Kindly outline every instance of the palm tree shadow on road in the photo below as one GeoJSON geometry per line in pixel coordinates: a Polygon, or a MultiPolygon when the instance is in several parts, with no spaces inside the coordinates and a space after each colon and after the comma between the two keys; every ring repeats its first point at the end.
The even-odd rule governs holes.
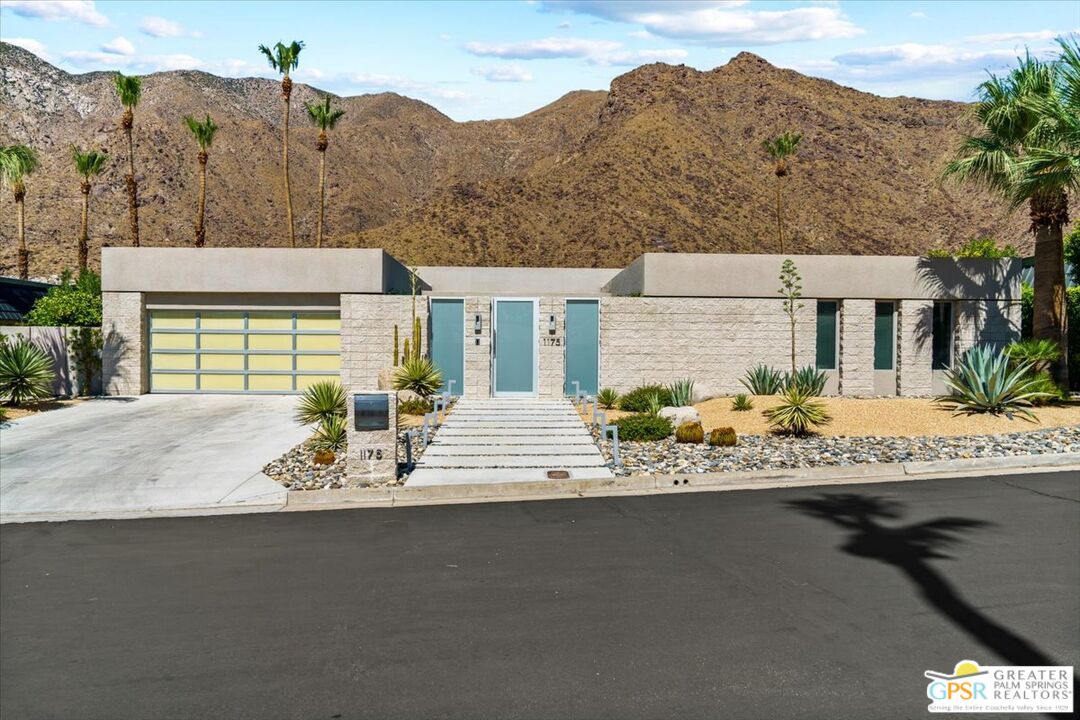
{"type": "Polygon", "coordinates": [[[848,554],[882,562],[897,568],[915,585],[926,602],[984,647],[1010,664],[1043,666],[1059,664],[1026,639],[988,617],[966,600],[947,579],[932,566],[929,561],[954,559],[944,551],[959,542],[963,533],[993,526],[986,521],[957,517],[947,517],[906,525],[886,525],[881,521],[898,520],[903,514],[903,504],[877,497],[846,493],[830,494],[787,502],[785,506],[814,518],[826,520],[844,529],[848,534],[842,548],[848,554]]]}

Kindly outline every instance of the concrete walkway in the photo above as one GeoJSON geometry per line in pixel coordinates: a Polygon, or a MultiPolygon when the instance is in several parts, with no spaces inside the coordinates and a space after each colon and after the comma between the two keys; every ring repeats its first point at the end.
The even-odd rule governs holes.
{"type": "Polygon", "coordinates": [[[0,522],[35,520],[152,515],[243,512],[282,508],[287,501],[287,490],[260,472],[263,466],[301,441],[311,432],[292,421],[295,396],[244,396],[148,395],[139,397],[97,399],[7,423],[0,431],[0,522]]]}
{"type": "Polygon", "coordinates": [[[505,399],[460,399],[406,481],[406,487],[476,483],[530,482],[557,479],[570,480],[612,478],[612,474],[588,430],[569,400],[505,399]]]}

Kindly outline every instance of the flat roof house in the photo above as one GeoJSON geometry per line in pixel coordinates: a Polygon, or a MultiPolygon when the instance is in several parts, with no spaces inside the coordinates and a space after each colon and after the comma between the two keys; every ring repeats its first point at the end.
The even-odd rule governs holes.
{"type": "MultiPolygon", "coordinates": [[[[556,397],[610,386],[622,392],[640,384],[692,377],[701,396],[743,392],[740,380],[754,364],[790,367],[790,326],[778,291],[780,266],[787,255],[649,254],[620,269],[418,267],[416,307],[423,350],[440,366],[452,394],[476,397],[556,397]]],[[[104,374],[106,393],[129,395],[145,393],[296,393],[313,381],[334,377],[352,392],[376,389],[393,364],[395,327],[399,354],[410,337],[413,302],[409,269],[380,249],[174,248],[105,248],[102,253],[105,330],[104,374]]],[[[795,255],[803,287],[796,327],[796,363],[827,370],[831,395],[929,395],[941,391],[940,372],[975,343],[1002,345],[1020,337],[1020,260],[795,255]]]]}

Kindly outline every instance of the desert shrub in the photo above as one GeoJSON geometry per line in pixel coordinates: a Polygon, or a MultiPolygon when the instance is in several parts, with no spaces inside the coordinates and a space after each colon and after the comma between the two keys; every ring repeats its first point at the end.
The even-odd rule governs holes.
{"type": "Polygon", "coordinates": [[[708,440],[710,446],[727,447],[735,446],[737,443],[737,435],[733,427],[719,427],[713,429],[709,434],[708,440]]]}
{"type": "Polygon", "coordinates": [[[831,419],[824,404],[815,396],[805,392],[797,386],[793,386],[784,391],[780,404],[763,412],[773,429],[779,431],[796,435],[804,435],[819,426],[828,423],[831,419]]]}
{"type": "Polygon", "coordinates": [[[597,394],[596,398],[601,407],[609,410],[615,408],[618,403],[619,403],[620,397],[616,390],[612,388],[602,388],[597,394]]]}
{"type": "Polygon", "coordinates": [[[783,391],[795,386],[805,394],[819,397],[822,393],[828,377],[825,371],[817,369],[809,365],[797,370],[794,374],[785,373],[782,385],[783,391]]]}
{"type": "Polygon", "coordinates": [[[1051,364],[1057,361],[1061,356],[1061,351],[1056,342],[1048,339],[1027,339],[1012,343],[1005,348],[1005,353],[1013,367],[1028,363],[1034,373],[1042,372],[1048,370],[1051,364]]]}
{"type": "Polygon", "coordinates": [[[47,399],[53,397],[52,388],[55,378],[52,360],[44,350],[22,337],[13,340],[5,337],[0,343],[0,401],[5,401],[17,406],[30,401],[47,399]]]}
{"type": "Polygon", "coordinates": [[[670,391],[662,385],[654,384],[638,387],[624,394],[619,400],[619,409],[629,412],[639,413],[648,411],[651,397],[658,396],[661,407],[673,405],[670,391]]]}
{"type": "MultiPolygon", "coordinates": [[[[1070,382],[1073,389],[1080,388],[1080,285],[1066,289],[1066,311],[1068,327],[1068,362],[1070,382]]],[[[1033,315],[1034,291],[1032,286],[1025,284],[1022,286],[1021,305],[1021,336],[1026,339],[1032,337],[1033,331],[1033,315]]]]}
{"type": "Polygon", "coordinates": [[[1057,403],[1068,399],[1068,393],[1061,389],[1053,379],[1049,371],[1043,371],[1028,374],[1028,378],[1032,381],[1030,388],[1033,392],[1045,393],[1048,397],[1036,397],[1031,399],[1032,406],[1040,406],[1057,403]]]}
{"type": "Polygon", "coordinates": [[[671,405],[679,407],[692,405],[694,381],[690,379],[679,379],[670,384],[667,389],[671,397],[671,405]]]}
{"type": "Polygon", "coordinates": [[[345,417],[347,413],[347,395],[343,387],[337,381],[321,381],[309,385],[300,396],[296,412],[294,417],[299,424],[306,425],[314,423],[325,424],[328,419],[335,417],[345,417]]]}
{"type": "Polygon", "coordinates": [[[704,430],[700,422],[688,422],[681,425],[676,429],[675,435],[677,443],[688,443],[699,444],[704,442],[704,430]]]}
{"type": "Polygon", "coordinates": [[[655,417],[659,416],[661,411],[664,406],[659,393],[650,395],[646,399],[647,401],[646,406],[646,413],[651,416],[655,417]]]}
{"type": "Polygon", "coordinates": [[[102,325],[101,277],[92,270],[84,270],[73,280],[70,272],[66,271],[62,274],[60,284],[50,289],[47,294],[39,298],[26,316],[28,324],[36,326],[80,326],[89,327],[102,325]]]}
{"type": "Polygon", "coordinates": [[[410,390],[422,398],[426,398],[437,393],[441,387],[443,382],[442,373],[429,358],[421,357],[410,357],[405,360],[402,365],[396,368],[392,386],[397,390],[410,390]]]}
{"type": "Polygon", "coordinates": [[[740,381],[752,395],[772,395],[780,391],[783,379],[781,372],[764,364],[760,364],[747,371],[746,377],[740,381]]]}
{"type": "Polygon", "coordinates": [[[1006,244],[999,246],[992,237],[985,236],[980,238],[972,239],[952,252],[946,249],[933,249],[926,254],[930,257],[974,258],[997,259],[1020,256],[1017,250],[1013,245],[1006,244]]]}
{"type": "Polygon", "coordinates": [[[413,415],[423,415],[433,411],[433,402],[429,399],[414,398],[403,399],[398,401],[398,412],[402,414],[413,415]]]}
{"type": "Polygon", "coordinates": [[[103,333],[99,327],[73,327],[69,332],[69,339],[71,354],[75,368],[79,375],[80,383],[79,389],[81,395],[90,395],[93,380],[100,372],[102,368],[103,333]]]}
{"type": "Polygon", "coordinates": [[[347,422],[345,416],[331,415],[321,423],[311,439],[311,447],[318,452],[330,452],[337,453],[345,447],[347,440],[347,422]]]}
{"type": "Polygon", "coordinates": [[[732,405],[732,409],[736,411],[750,411],[753,407],[753,403],[751,398],[745,393],[740,393],[733,398],[732,405]]]}
{"type": "Polygon", "coordinates": [[[1007,354],[998,352],[988,345],[980,345],[972,348],[951,368],[945,371],[945,384],[953,394],[938,397],[937,401],[952,408],[955,414],[987,413],[1012,415],[1017,414],[1032,420],[1036,419],[1030,408],[1034,402],[1046,400],[1051,395],[1036,389],[1037,381],[1030,376],[1031,365],[1026,363],[1011,367],[1007,354]]]}
{"type": "Polygon", "coordinates": [[[622,417],[614,423],[618,428],[620,440],[635,441],[655,441],[664,439],[671,435],[673,431],[672,422],[667,418],[645,414],[635,414],[622,417]]]}

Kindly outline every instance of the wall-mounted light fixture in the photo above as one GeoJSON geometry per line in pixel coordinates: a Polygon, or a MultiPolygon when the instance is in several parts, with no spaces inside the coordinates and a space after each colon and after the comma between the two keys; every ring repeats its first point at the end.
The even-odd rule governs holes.
{"type": "Polygon", "coordinates": [[[548,330],[550,335],[556,335],[556,318],[554,314],[549,316],[548,330]]]}
{"type": "Polygon", "coordinates": [[[474,314],[474,333],[477,335],[481,334],[482,328],[482,318],[481,314],[474,314]]]}

